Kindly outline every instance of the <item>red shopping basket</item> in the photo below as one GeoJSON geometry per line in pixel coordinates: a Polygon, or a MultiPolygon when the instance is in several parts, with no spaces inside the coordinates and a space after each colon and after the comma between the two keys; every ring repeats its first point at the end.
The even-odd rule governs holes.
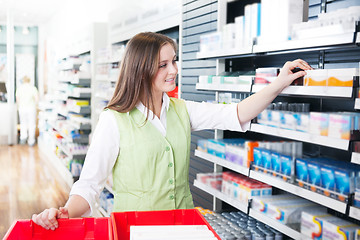
{"type": "Polygon", "coordinates": [[[71,240],[77,240],[81,239],[92,240],[98,239],[99,240],[113,240],[113,236],[110,218],[78,218],[74,219],[58,219],[59,227],[55,230],[47,230],[40,226],[36,224],[31,220],[19,220],[14,223],[10,228],[4,238],[6,240],[58,240],[62,239],[71,240]]]}
{"type": "Polygon", "coordinates": [[[197,209],[179,209],[177,210],[151,211],[145,211],[123,212],[114,212],[111,214],[111,218],[113,230],[113,235],[115,240],[130,240],[130,225],[140,225],[144,226],[149,225],[206,225],[214,233],[215,237],[220,238],[209,224],[197,209]]]}

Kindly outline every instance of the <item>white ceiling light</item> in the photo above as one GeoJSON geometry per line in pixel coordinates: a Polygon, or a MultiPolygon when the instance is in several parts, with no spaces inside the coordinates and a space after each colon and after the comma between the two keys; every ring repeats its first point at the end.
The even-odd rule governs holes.
{"type": "Polygon", "coordinates": [[[22,30],[22,34],[27,35],[29,34],[29,28],[26,26],[24,26],[22,30]]]}

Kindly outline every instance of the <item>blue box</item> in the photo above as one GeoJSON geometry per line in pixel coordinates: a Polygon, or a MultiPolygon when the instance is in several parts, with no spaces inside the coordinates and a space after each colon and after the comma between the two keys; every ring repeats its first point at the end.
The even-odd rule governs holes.
{"type": "Polygon", "coordinates": [[[304,187],[304,183],[308,183],[309,179],[308,169],[307,167],[308,161],[304,159],[298,159],[300,158],[296,159],[296,179],[298,182],[299,186],[304,187]]]}

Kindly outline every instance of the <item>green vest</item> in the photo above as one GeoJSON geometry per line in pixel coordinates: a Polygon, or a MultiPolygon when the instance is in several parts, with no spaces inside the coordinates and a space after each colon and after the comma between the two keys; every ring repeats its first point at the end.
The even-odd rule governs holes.
{"type": "Polygon", "coordinates": [[[120,150],[117,160],[113,169],[114,211],[146,211],[159,210],[182,209],[194,208],[189,186],[189,165],[190,153],[191,131],[189,118],[186,106],[184,101],[177,99],[170,99],[169,108],[167,112],[167,125],[166,136],[164,137],[153,124],[148,121],[144,124],[145,117],[136,107],[128,113],[121,113],[112,111],[116,117],[120,134],[120,150]]]}

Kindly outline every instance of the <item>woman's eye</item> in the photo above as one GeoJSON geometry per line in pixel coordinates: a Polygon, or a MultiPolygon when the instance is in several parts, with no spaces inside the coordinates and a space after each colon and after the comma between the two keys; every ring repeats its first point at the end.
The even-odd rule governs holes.
{"type": "Polygon", "coordinates": [[[163,68],[166,67],[167,64],[163,64],[159,66],[159,68],[163,68]]]}

